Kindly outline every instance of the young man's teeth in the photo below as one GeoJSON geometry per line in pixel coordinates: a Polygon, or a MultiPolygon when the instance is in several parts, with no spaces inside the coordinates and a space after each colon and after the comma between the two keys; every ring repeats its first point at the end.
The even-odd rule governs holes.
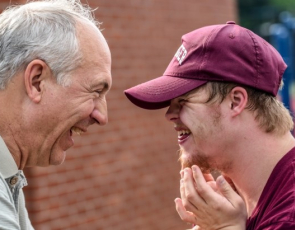
{"type": "Polygon", "coordinates": [[[187,135],[191,133],[189,130],[180,130],[182,131],[178,131],[178,136],[181,136],[187,134],[187,135]]]}
{"type": "Polygon", "coordinates": [[[80,135],[84,132],[82,130],[76,127],[72,127],[71,130],[72,132],[78,134],[76,135],[80,135]]]}

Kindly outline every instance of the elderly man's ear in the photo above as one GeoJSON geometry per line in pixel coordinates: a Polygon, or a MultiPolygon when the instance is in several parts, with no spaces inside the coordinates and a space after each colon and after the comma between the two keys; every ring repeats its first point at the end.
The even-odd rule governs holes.
{"type": "Polygon", "coordinates": [[[228,96],[229,96],[230,102],[231,103],[230,105],[233,117],[234,116],[236,116],[240,114],[245,108],[247,104],[248,100],[248,96],[247,92],[244,88],[240,87],[236,87],[232,89],[228,96]]]}
{"type": "Polygon", "coordinates": [[[51,74],[50,68],[48,66],[44,61],[37,59],[35,59],[29,63],[25,70],[24,77],[25,88],[28,96],[33,102],[38,103],[41,101],[43,92],[44,92],[44,85],[45,81],[44,80],[49,77],[49,74],[51,74]]]}

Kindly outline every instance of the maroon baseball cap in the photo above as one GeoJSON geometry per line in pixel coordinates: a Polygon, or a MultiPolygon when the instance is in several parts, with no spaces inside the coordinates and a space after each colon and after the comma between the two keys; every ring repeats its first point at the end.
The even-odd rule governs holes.
{"type": "Polygon", "coordinates": [[[231,21],[225,24],[208,26],[193,31],[182,36],[182,43],[175,55],[162,76],[138,85],[124,91],[127,97],[131,102],[140,107],[146,109],[160,109],[169,106],[172,99],[180,96],[210,81],[227,82],[237,83],[242,85],[249,86],[268,93],[274,96],[277,94],[283,74],[287,66],[278,52],[268,43],[263,39],[249,30],[238,25],[231,21]]]}

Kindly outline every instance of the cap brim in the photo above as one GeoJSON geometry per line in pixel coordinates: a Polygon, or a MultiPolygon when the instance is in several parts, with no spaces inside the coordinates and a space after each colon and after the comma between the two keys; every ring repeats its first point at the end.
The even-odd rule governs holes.
{"type": "Polygon", "coordinates": [[[183,78],[174,77],[168,76],[162,76],[146,82],[133,87],[126,90],[124,92],[128,99],[137,106],[142,108],[151,110],[160,109],[169,106],[171,100],[184,94],[208,82],[195,79],[183,78]]]}

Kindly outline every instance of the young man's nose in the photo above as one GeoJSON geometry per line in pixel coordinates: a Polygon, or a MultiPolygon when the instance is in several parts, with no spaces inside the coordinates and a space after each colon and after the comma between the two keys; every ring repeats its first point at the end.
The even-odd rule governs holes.
{"type": "Polygon", "coordinates": [[[172,121],[172,122],[178,119],[179,115],[179,105],[178,105],[172,100],[168,109],[165,115],[165,116],[168,121],[172,121]]]}

